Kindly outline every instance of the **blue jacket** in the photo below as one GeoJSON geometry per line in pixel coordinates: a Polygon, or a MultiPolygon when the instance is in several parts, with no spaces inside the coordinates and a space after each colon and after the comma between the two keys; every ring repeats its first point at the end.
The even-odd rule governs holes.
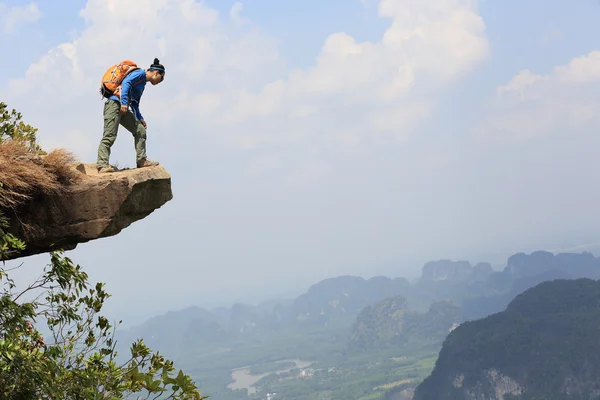
{"type": "Polygon", "coordinates": [[[139,109],[139,104],[147,82],[146,77],[146,71],[143,69],[137,69],[128,74],[123,80],[121,84],[120,91],[117,88],[116,93],[108,99],[113,100],[120,101],[121,105],[130,105],[134,111],[138,120],[143,120],[143,117],[139,109]]]}

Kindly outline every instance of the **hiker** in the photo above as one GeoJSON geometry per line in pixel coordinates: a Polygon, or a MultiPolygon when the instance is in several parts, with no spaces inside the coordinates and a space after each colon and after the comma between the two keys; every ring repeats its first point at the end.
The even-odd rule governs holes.
{"type": "Polygon", "coordinates": [[[104,132],[98,148],[97,165],[98,173],[115,172],[109,164],[110,150],[116,139],[119,123],[133,134],[136,153],[136,164],[138,168],[158,165],[158,162],[148,160],[146,156],[146,131],[147,125],[139,109],[139,105],[146,83],[150,82],[153,86],[163,81],[166,70],[156,57],[153,64],[146,70],[139,68],[131,61],[125,61],[112,67],[105,73],[100,91],[107,100],[104,105],[104,132]]]}

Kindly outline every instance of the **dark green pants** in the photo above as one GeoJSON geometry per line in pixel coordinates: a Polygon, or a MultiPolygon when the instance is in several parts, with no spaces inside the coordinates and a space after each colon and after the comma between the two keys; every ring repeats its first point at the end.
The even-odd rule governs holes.
{"type": "Polygon", "coordinates": [[[116,139],[119,125],[120,124],[133,134],[136,153],[136,163],[146,158],[146,129],[130,110],[125,114],[120,114],[120,103],[113,100],[109,100],[105,103],[104,110],[104,133],[98,148],[98,154],[97,163],[98,167],[109,167],[110,150],[116,139]]]}

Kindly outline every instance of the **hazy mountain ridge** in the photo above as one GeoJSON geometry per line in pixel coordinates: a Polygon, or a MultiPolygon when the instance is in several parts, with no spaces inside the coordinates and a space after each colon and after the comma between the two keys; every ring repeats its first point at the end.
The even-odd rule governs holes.
{"type": "Polygon", "coordinates": [[[148,343],[161,347],[163,343],[179,343],[191,341],[208,345],[234,339],[244,340],[264,334],[289,329],[297,331],[310,331],[315,329],[350,328],[364,308],[391,297],[401,296],[407,300],[413,310],[418,310],[426,313],[434,302],[450,300],[458,305],[465,320],[483,317],[504,310],[510,301],[517,295],[541,282],[558,278],[600,278],[600,260],[589,253],[565,253],[554,255],[543,250],[529,254],[518,253],[510,257],[503,271],[494,271],[489,263],[479,263],[472,265],[466,261],[439,260],[426,263],[423,267],[420,279],[412,284],[404,278],[391,278],[379,276],[368,279],[354,276],[343,276],[326,279],[314,284],[303,294],[294,299],[274,300],[255,305],[237,303],[230,307],[220,307],[211,311],[198,307],[191,307],[152,318],[143,324],[120,333],[128,337],[144,337],[148,343]]]}

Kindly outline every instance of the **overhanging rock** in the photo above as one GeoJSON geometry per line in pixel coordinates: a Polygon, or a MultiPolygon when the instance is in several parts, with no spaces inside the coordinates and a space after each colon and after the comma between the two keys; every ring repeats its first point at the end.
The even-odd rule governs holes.
{"type": "Polygon", "coordinates": [[[144,218],[173,198],[171,187],[171,177],[164,167],[157,166],[124,170],[112,173],[98,174],[95,164],[81,164],[76,167],[85,176],[80,182],[60,194],[38,196],[11,217],[11,231],[26,243],[26,249],[22,252],[8,257],[12,259],[59,249],[70,250],[75,248],[78,244],[101,238],[115,235],[136,221],[144,218]]]}

